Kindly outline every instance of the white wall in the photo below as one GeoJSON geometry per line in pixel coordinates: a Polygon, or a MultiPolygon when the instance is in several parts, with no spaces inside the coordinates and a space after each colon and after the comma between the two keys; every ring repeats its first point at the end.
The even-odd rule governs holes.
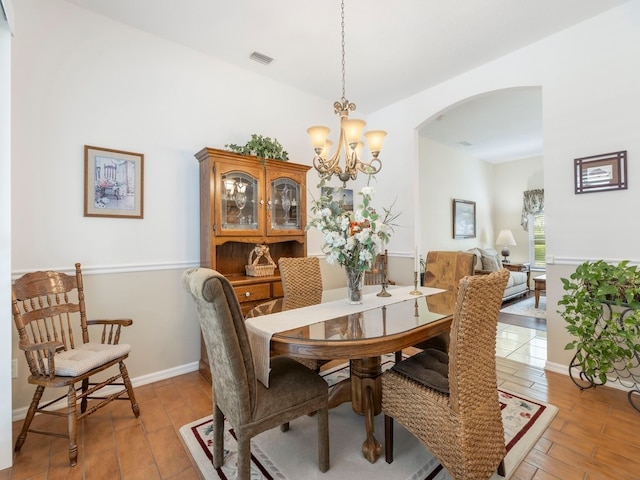
{"type": "Polygon", "coordinates": [[[492,165],[469,156],[457,150],[438,143],[426,138],[420,137],[420,162],[419,167],[420,189],[420,220],[421,234],[420,253],[424,257],[429,250],[465,250],[476,247],[493,248],[491,244],[494,237],[494,227],[492,222],[494,181],[492,165]],[[476,202],[476,238],[466,239],[454,239],[452,230],[453,218],[452,199],[462,199],[476,202]]]}
{"type": "Polygon", "coordinates": [[[523,230],[520,224],[523,191],[534,188],[543,188],[542,157],[529,158],[495,165],[466,155],[459,150],[448,147],[420,136],[419,170],[421,246],[420,251],[423,256],[430,250],[465,250],[476,247],[493,248],[500,252],[502,246],[494,243],[500,229],[511,229],[518,244],[510,248],[512,262],[528,262],[528,233],[523,230]],[[454,198],[476,201],[476,239],[452,239],[452,202],[454,198]]]}
{"type": "MultiPolygon", "coordinates": [[[[89,317],[132,317],[135,324],[124,333],[123,340],[134,346],[127,366],[134,381],[147,382],[159,375],[194,368],[199,356],[198,327],[194,309],[180,286],[180,273],[187,267],[199,264],[199,219],[198,164],[193,155],[205,146],[220,148],[229,143],[245,143],[253,132],[277,138],[286,147],[293,162],[311,164],[312,152],[305,130],[309,124],[337,122],[331,104],[110,20],[60,0],[21,0],[15,7],[17,31],[13,42],[12,87],[12,170],[11,174],[13,217],[11,225],[13,276],[37,269],[71,270],[75,261],[83,264],[89,317]],[[84,144],[144,153],[144,220],[83,217],[84,159],[84,144]]],[[[14,380],[13,409],[20,415],[32,397],[24,356],[18,351],[16,330],[12,327],[11,356],[19,360],[19,378],[14,380]]],[[[314,238],[308,252],[319,252],[319,245],[314,238]]],[[[309,173],[309,189],[315,190],[315,179],[309,173]]]]}
{"type": "MultiPolygon", "coordinates": [[[[12,437],[10,433],[12,429],[12,404],[11,357],[12,353],[10,340],[13,329],[11,318],[11,229],[11,165],[10,161],[11,139],[10,117],[11,107],[11,34],[8,23],[3,14],[4,9],[0,8],[0,313],[1,324],[0,343],[0,408],[0,432],[9,432],[9,435],[0,434],[0,470],[12,466],[12,437]]],[[[11,9],[11,2],[7,0],[2,0],[3,8],[11,9]]]]}
{"type": "Polygon", "coordinates": [[[579,261],[598,258],[639,260],[637,238],[640,228],[630,212],[640,199],[640,174],[635,160],[640,153],[640,138],[635,117],[640,106],[640,69],[637,60],[640,56],[640,2],[630,2],[583,23],[372,114],[368,119],[370,123],[385,124],[391,138],[398,134],[399,140],[385,145],[385,157],[394,158],[396,170],[415,173],[395,177],[398,191],[410,191],[418,171],[418,150],[415,146],[415,131],[438,112],[466,98],[504,88],[537,86],[542,88],[544,151],[543,170],[545,194],[548,254],[556,261],[547,269],[548,325],[548,361],[558,366],[567,365],[573,353],[563,350],[569,339],[562,320],[553,307],[562,293],[560,278],[579,261]],[[629,155],[629,190],[575,195],[573,184],[573,158],[626,149],[629,155]]]}
{"type": "MultiPolygon", "coordinates": [[[[528,190],[544,188],[543,169],[543,157],[533,157],[494,165],[493,169],[494,175],[493,205],[494,209],[493,218],[496,237],[501,229],[510,229],[514,235],[517,245],[509,247],[511,261],[520,263],[529,261],[528,240],[529,232],[524,230],[521,225],[521,219],[523,192],[528,190]]],[[[495,244],[493,248],[500,252],[503,246],[495,244]]],[[[494,236],[492,243],[496,242],[494,236]]]]}

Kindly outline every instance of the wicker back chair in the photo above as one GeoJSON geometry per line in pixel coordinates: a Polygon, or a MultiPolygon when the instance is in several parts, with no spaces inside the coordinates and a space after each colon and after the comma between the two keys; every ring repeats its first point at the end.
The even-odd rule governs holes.
{"type": "Polygon", "coordinates": [[[509,272],[505,269],[486,276],[465,277],[461,281],[451,329],[451,341],[449,354],[430,349],[423,351],[396,365],[382,375],[382,410],[385,416],[386,459],[390,464],[393,459],[393,419],[397,420],[422,442],[441,462],[455,480],[488,479],[495,471],[504,476],[504,457],[506,453],[500,405],[498,398],[495,356],[497,318],[509,272]]]}
{"type": "Polygon", "coordinates": [[[292,359],[284,357],[274,357],[271,362],[271,369],[268,389],[256,380],[252,353],[244,320],[238,300],[228,279],[214,270],[203,268],[185,270],[182,276],[183,285],[193,298],[208,356],[212,377],[213,407],[213,465],[216,469],[224,464],[224,424],[225,418],[233,428],[237,439],[237,467],[239,480],[251,479],[250,464],[251,460],[250,441],[255,435],[280,425],[283,431],[288,430],[290,420],[317,412],[318,432],[318,456],[319,468],[323,473],[329,469],[328,394],[328,386],[324,379],[292,359]]]}
{"type": "MultiPolygon", "coordinates": [[[[426,299],[431,311],[444,311],[451,303],[456,301],[460,281],[463,277],[473,275],[474,269],[475,255],[469,252],[453,251],[429,251],[426,256],[424,280],[423,286],[447,290],[445,293],[431,296],[426,299]]],[[[448,351],[450,341],[448,331],[414,346],[421,349],[435,348],[444,352],[448,351]]]]}
{"type": "Polygon", "coordinates": [[[365,285],[381,285],[385,277],[388,285],[395,285],[395,282],[388,280],[388,256],[386,248],[384,253],[377,255],[371,269],[365,272],[365,276],[364,281],[365,285]]]}
{"type": "MultiPolygon", "coordinates": [[[[323,288],[321,271],[319,258],[315,257],[280,257],[278,263],[284,292],[283,305],[283,310],[288,310],[317,304],[321,303],[323,288]]],[[[317,372],[329,360],[324,360],[308,358],[304,358],[291,356],[296,360],[311,369],[317,372]]]]}
{"type": "Polygon", "coordinates": [[[323,285],[319,258],[315,257],[281,257],[278,261],[278,265],[280,272],[284,294],[285,303],[287,309],[296,308],[320,303],[322,299],[323,285]]]}
{"type": "Polygon", "coordinates": [[[29,432],[68,438],[70,466],[76,466],[78,453],[77,438],[77,422],[115,399],[129,400],[135,417],[139,416],[140,412],[124,361],[128,356],[131,349],[130,345],[119,344],[121,327],[133,325],[131,319],[105,320],[87,320],[86,314],[81,264],[75,263],[75,275],[51,271],[27,273],[15,281],[12,287],[12,304],[13,318],[19,334],[19,348],[24,351],[30,372],[28,382],[37,387],[27,412],[22,429],[16,441],[15,451],[20,452],[29,432]],[[35,416],[41,414],[67,417],[68,430],[66,434],[55,431],[43,431],[29,428],[35,416]],[[67,390],[64,395],[49,401],[41,401],[46,387],[63,387],[67,390]],[[90,377],[117,365],[120,372],[99,383],[90,383],[90,377]],[[90,342],[89,331],[91,326],[101,326],[101,341],[90,342]],[[65,411],[53,410],[47,408],[66,397],[65,411]],[[102,388],[111,386],[123,387],[102,396],[96,396],[102,388]],[[101,400],[87,408],[89,399],[101,400]]]}

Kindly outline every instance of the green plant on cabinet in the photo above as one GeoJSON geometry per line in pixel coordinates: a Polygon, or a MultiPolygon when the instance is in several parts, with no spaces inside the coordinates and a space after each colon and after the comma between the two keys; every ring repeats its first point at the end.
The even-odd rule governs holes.
{"type": "Polygon", "coordinates": [[[270,137],[263,137],[262,135],[252,134],[250,140],[244,145],[228,144],[224,147],[234,152],[245,155],[251,155],[267,159],[275,159],[285,161],[289,161],[288,152],[284,150],[283,146],[274,137],[273,141],[270,137]]]}

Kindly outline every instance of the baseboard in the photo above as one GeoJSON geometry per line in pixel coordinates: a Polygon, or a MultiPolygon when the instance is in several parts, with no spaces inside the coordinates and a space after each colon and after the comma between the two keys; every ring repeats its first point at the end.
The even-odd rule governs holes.
{"type": "MultiPolygon", "coordinates": [[[[198,362],[191,363],[165,370],[156,372],[138,377],[132,378],[131,381],[134,388],[174,377],[180,375],[193,372],[198,370],[198,362]]],[[[28,407],[24,407],[12,411],[12,421],[23,420],[26,416],[28,407]]],[[[67,406],[66,397],[51,405],[47,410],[58,410],[67,406]]],[[[118,390],[118,387],[107,387],[102,392],[107,395],[118,390]]]]}
{"type": "MultiPolygon", "coordinates": [[[[547,361],[544,368],[545,370],[564,375],[568,377],[569,375],[569,367],[566,365],[559,364],[547,361]]],[[[607,383],[602,387],[609,387],[627,392],[632,390],[636,390],[636,388],[632,386],[626,386],[621,384],[619,378],[612,377],[608,379],[607,383]]]]}

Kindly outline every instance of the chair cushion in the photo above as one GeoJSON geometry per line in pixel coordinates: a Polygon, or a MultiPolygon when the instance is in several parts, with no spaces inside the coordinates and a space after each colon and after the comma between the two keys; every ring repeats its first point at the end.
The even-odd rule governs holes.
{"type": "MultiPolygon", "coordinates": [[[[56,353],[55,358],[55,374],[59,376],[79,376],[93,369],[127,354],[131,351],[131,346],[127,344],[120,344],[114,345],[108,344],[92,343],[91,342],[75,347],[77,348],[56,353]]],[[[48,367],[45,363],[45,370],[48,375],[48,367]]]]}
{"type": "Polygon", "coordinates": [[[264,387],[261,382],[256,382],[258,399],[256,403],[256,409],[253,416],[253,421],[270,417],[282,416],[282,423],[286,422],[285,418],[289,416],[287,409],[296,408],[319,397],[328,396],[328,385],[322,377],[297,361],[287,357],[272,357],[271,362],[271,368],[268,388],[264,387]]]}
{"type": "Polygon", "coordinates": [[[449,389],[448,366],[449,362],[448,355],[444,352],[435,349],[429,348],[394,365],[391,369],[392,370],[434,390],[447,394],[449,393],[449,389]]]}

